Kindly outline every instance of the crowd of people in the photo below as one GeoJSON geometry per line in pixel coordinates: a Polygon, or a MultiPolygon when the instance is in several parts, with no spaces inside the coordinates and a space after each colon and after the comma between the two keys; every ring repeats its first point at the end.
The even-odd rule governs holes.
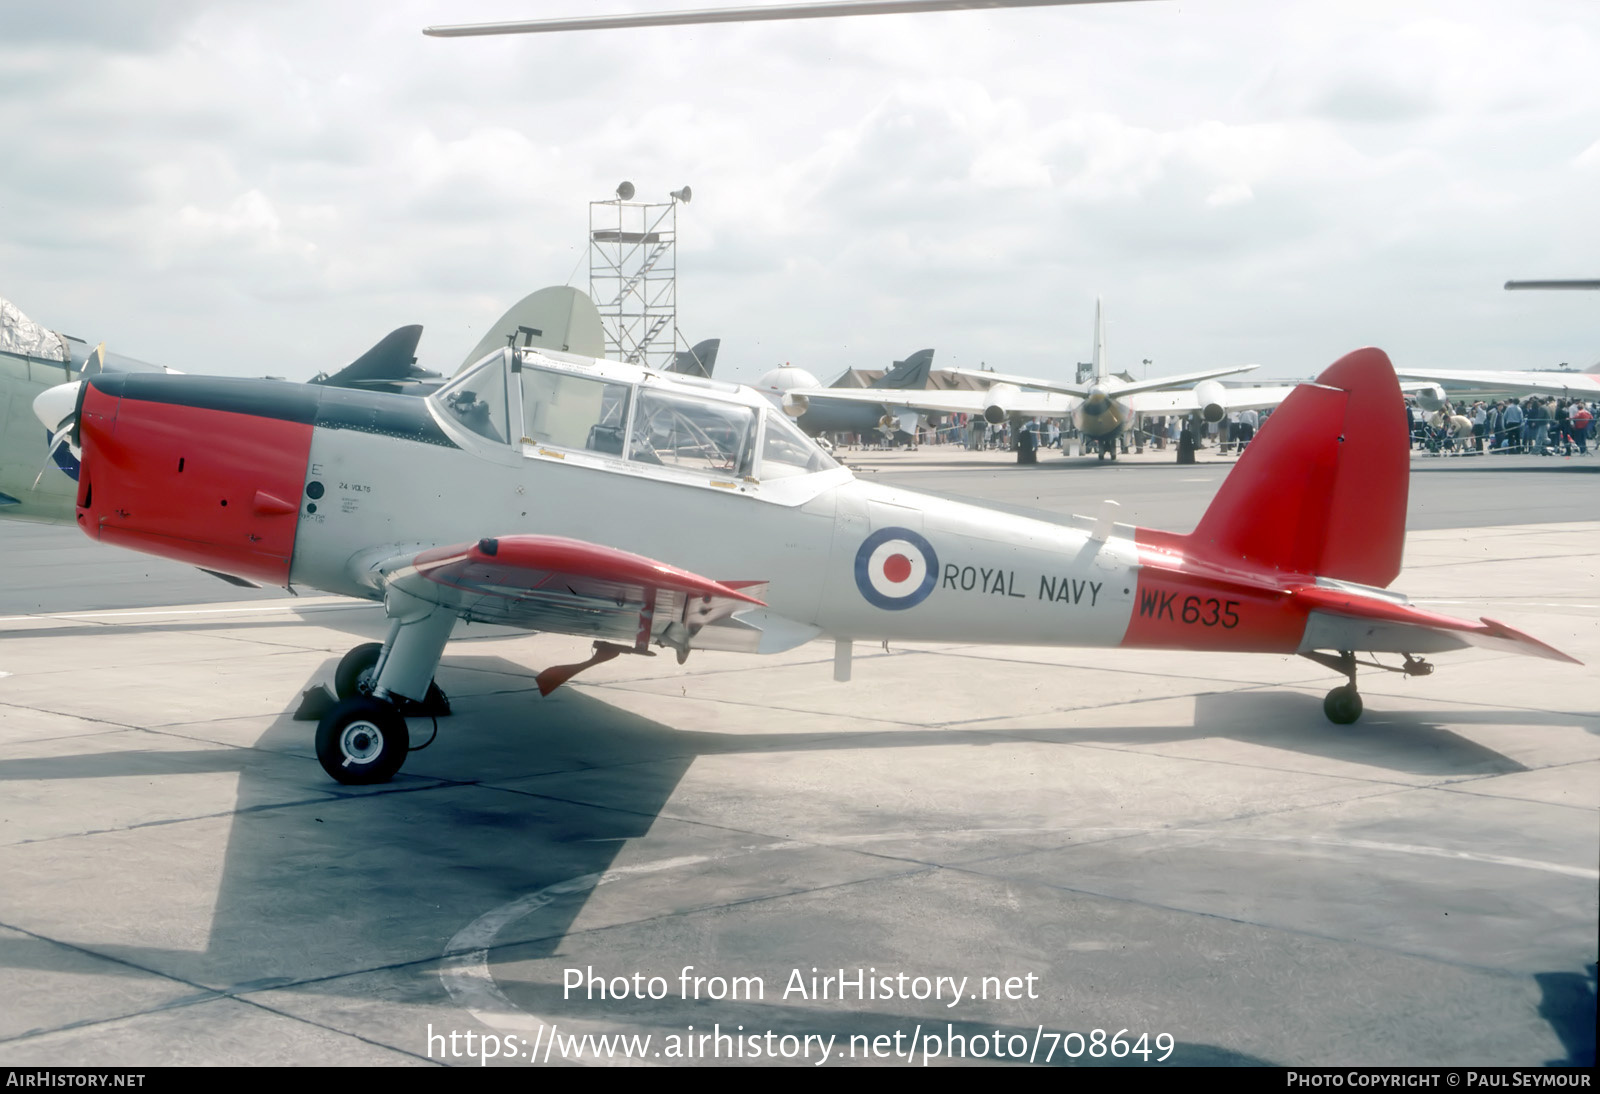
{"type": "Polygon", "coordinates": [[[1533,395],[1524,397],[1449,403],[1438,411],[1426,412],[1411,398],[1406,401],[1413,446],[1434,452],[1460,452],[1553,455],[1587,455],[1596,427],[1596,401],[1533,395]]]}
{"type": "MultiPolygon", "coordinates": [[[[1449,403],[1437,411],[1425,411],[1413,397],[1405,399],[1412,447],[1432,452],[1568,455],[1587,455],[1600,421],[1596,400],[1534,396],[1449,403]]],[[[1026,439],[1012,436],[1010,424],[990,425],[979,415],[953,415],[937,428],[919,428],[912,444],[959,444],[973,450],[1010,449],[1020,440],[1029,448],[1058,448],[1078,436],[1070,421],[1025,422],[1026,439]]],[[[1197,448],[1213,447],[1223,454],[1242,453],[1271,412],[1248,409],[1230,412],[1222,422],[1191,423],[1197,448]]],[[[1145,417],[1138,432],[1131,430],[1119,439],[1124,451],[1149,445],[1158,449],[1177,446],[1185,420],[1184,416],[1145,417]]],[[[838,435],[832,439],[839,447],[892,447],[894,442],[883,433],[838,435]]]]}

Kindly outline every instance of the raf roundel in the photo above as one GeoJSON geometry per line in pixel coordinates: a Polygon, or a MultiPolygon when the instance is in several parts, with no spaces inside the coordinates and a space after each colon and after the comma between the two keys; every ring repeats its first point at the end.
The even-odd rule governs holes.
{"type": "Polygon", "coordinates": [[[855,578],[859,591],[869,603],[886,610],[903,610],[921,603],[936,585],[939,569],[936,553],[930,543],[918,533],[905,528],[887,527],[874,532],[866,538],[857,553],[855,563],[855,578]]]}

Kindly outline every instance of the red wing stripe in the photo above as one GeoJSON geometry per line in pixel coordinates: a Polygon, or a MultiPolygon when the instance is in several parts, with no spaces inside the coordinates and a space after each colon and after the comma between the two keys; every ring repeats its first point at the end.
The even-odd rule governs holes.
{"type": "Polygon", "coordinates": [[[453,573],[468,565],[504,570],[567,576],[638,585],[652,589],[671,589],[693,595],[725,598],[765,607],[764,602],[722,583],[639,555],[583,541],[561,537],[533,535],[509,535],[470,544],[428,549],[418,554],[413,564],[420,575],[448,584],[453,573]]]}

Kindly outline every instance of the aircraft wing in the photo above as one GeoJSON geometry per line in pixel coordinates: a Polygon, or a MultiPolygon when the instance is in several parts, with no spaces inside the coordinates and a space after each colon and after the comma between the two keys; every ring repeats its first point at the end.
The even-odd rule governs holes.
{"type": "MultiPolygon", "coordinates": [[[[1120,401],[1127,402],[1127,397],[1143,392],[1165,390],[1193,385],[1204,380],[1237,374],[1259,368],[1257,364],[1244,364],[1127,383],[1112,381],[1107,382],[1107,391],[1120,401]]],[[[994,373],[985,370],[945,369],[951,374],[1035,389],[1039,391],[1086,398],[1090,391],[1090,385],[1080,385],[1009,374],[994,373]]]]}
{"type": "Polygon", "coordinates": [[[1500,390],[1509,393],[1541,393],[1594,397],[1600,394],[1600,373],[1462,370],[1396,369],[1397,375],[1403,380],[1419,380],[1483,390],[1500,390]]]}
{"type": "Polygon", "coordinates": [[[1007,412],[1030,417],[1058,417],[1070,414],[1076,400],[1055,393],[1040,391],[1015,391],[999,397],[993,392],[935,390],[841,389],[796,389],[792,394],[814,403],[859,403],[880,406],[890,410],[902,408],[937,413],[983,414],[988,407],[998,404],[1007,412]]]}
{"type": "Polygon", "coordinates": [[[1202,381],[1252,371],[1260,366],[1256,364],[1235,365],[1183,374],[1179,374],[1144,380],[1129,384],[1125,383],[1109,389],[1109,394],[1121,401],[1126,401],[1129,396],[1144,392],[1165,390],[1194,385],[1202,381]]]}
{"type": "MultiPolygon", "coordinates": [[[[1137,413],[1158,415],[1191,413],[1203,409],[1202,401],[1191,387],[1177,390],[1145,391],[1126,396],[1118,396],[1118,400],[1137,413]]],[[[1277,406],[1293,391],[1296,385],[1253,388],[1226,388],[1226,410],[1258,409],[1277,406]]]]}
{"type": "Polygon", "coordinates": [[[1300,651],[1339,650],[1424,654],[1475,646],[1581,665],[1580,661],[1506,624],[1486,618],[1475,623],[1421,610],[1401,601],[1352,589],[1320,585],[1297,589],[1293,596],[1311,607],[1300,651]]]}
{"type": "Polygon", "coordinates": [[[1090,388],[1086,385],[1077,385],[1012,374],[998,373],[986,370],[978,370],[958,368],[944,368],[937,370],[952,375],[986,381],[992,384],[997,383],[1025,387],[1082,398],[1088,397],[1090,388]]]}
{"type": "Polygon", "coordinates": [[[723,583],[641,556],[584,541],[523,533],[389,557],[371,566],[380,585],[453,610],[468,620],[624,642],[642,651],[654,640],[683,644],[698,630],[744,608],[765,606],[748,591],[756,582],[723,583]]]}

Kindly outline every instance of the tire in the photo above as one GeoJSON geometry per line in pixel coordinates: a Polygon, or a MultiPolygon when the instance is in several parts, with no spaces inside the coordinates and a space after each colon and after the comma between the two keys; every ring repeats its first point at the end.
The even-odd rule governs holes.
{"type": "Polygon", "coordinates": [[[366,696],[361,696],[341,702],[320,721],[316,734],[316,748],[319,761],[331,778],[344,785],[368,785],[390,781],[402,766],[409,748],[409,736],[405,720],[392,705],[366,696]]]}
{"type": "Polygon", "coordinates": [[[1363,703],[1354,685],[1346,685],[1331,690],[1325,698],[1324,708],[1327,718],[1335,724],[1345,725],[1355,723],[1360,717],[1363,710],[1363,703]]]}
{"type": "MultiPolygon", "coordinates": [[[[371,673],[382,651],[382,643],[367,643],[351,649],[341,660],[335,672],[335,695],[340,701],[371,695],[376,682],[371,673]]],[[[436,682],[431,681],[425,697],[418,705],[427,710],[436,711],[443,709],[448,712],[448,701],[436,682]]]]}
{"type": "Polygon", "coordinates": [[[374,642],[360,645],[350,650],[341,660],[335,672],[335,693],[338,699],[345,700],[370,695],[374,685],[371,673],[382,653],[382,644],[374,642]]]}

